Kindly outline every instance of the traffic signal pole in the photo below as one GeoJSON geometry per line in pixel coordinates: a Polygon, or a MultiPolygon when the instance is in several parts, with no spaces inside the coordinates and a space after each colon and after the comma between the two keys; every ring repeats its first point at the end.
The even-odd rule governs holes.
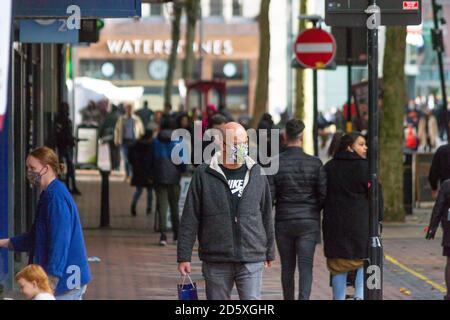
{"type": "Polygon", "coordinates": [[[318,120],[318,76],[317,69],[313,69],[313,122],[313,126],[314,148],[314,155],[317,157],[319,154],[319,141],[318,120]]]}
{"type": "Polygon", "coordinates": [[[445,122],[446,126],[445,125],[447,136],[448,142],[450,145],[450,134],[448,112],[448,106],[446,90],[446,83],[444,69],[443,54],[445,51],[443,39],[443,33],[439,25],[438,16],[438,12],[442,10],[442,5],[437,5],[436,0],[432,0],[433,15],[434,25],[434,29],[432,29],[433,49],[437,52],[439,72],[440,76],[441,87],[442,97],[442,106],[443,118],[445,122]]]}
{"type": "Polygon", "coordinates": [[[365,287],[364,298],[367,300],[382,300],[383,251],[380,238],[379,215],[379,192],[378,183],[379,161],[379,123],[378,94],[378,30],[380,23],[380,9],[377,5],[376,0],[368,0],[369,7],[366,11],[368,18],[367,24],[368,48],[369,94],[369,151],[368,149],[370,182],[369,191],[369,237],[368,260],[365,261],[365,287]]]}
{"type": "MultiPolygon", "coordinates": [[[[319,155],[319,139],[318,120],[319,116],[318,107],[318,73],[317,68],[314,68],[313,71],[313,124],[314,150],[314,154],[317,158],[319,155]]],[[[320,19],[313,19],[310,21],[314,24],[314,28],[318,28],[320,24],[320,19]]]]}

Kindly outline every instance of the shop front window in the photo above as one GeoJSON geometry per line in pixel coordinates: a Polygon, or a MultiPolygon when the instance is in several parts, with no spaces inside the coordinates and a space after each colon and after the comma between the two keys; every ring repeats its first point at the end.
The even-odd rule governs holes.
{"type": "Polygon", "coordinates": [[[233,0],[233,16],[241,16],[243,15],[242,4],[242,0],[233,0]]]}
{"type": "Polygon", "coordinates": [[[163,14],[163,5],[161,4],[151,4],[150,11],[150,15],[153,16],[162,16],[163,14]]]}
{"type": "Polygon", "coordinates": [[[232,113],[236,115],[246,113],[248,112],[248,87],[244,86],[229,86],[227,89],[227,94],[226,99],[227,107],[232,113]]]}
{"type": "Polygon", "coordinates": [[[94,78],[98,79],[109,80],[130,80],[134,78],[133,65],[133,60],[82,60],[80,62],[80,72],[81,76],[94,78]]]}
{"type": "Polygon", "coordinates": [[[248,61],[236,61],[222,60],[218,60],[213,62],[213,76],[215,79],[234,80],[238,80],[242,81],[247,84],[248,80],[248,61]]]}
{"type": "Polygon", "coordinates": [[[210,0],[210,15],[213,16],[223,16],[223,1],[221,0],[210,0]]]}

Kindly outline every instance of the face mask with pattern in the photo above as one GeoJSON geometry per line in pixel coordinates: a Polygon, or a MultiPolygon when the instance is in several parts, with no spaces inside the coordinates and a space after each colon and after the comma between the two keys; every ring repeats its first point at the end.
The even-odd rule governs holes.
{"type": "Polygon", "coordinates": [[[40,186],[41,181],[43,174],[41,174],[41,173],[43,169],[42,168],[39,172],[31,171],[27,171],[26,176],[29,181],[32,185],[36,187],[40,186]]]}
{"type": "Polygon", "coordinates": [[[234,163],[243,163],[245,162],[245,158],[248,154],[248,144],[246,143],[239,143],[241,144],[232,145],[230,148],[230,152],[229,159],[234,163]]]}

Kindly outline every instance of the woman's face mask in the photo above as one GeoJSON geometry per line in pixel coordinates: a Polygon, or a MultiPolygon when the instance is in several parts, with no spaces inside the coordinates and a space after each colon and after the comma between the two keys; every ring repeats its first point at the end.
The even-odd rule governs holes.
{"type": "Polygon", "coordinates": [[[245,162],[245,158],[248,154],[248,144],[246,143],[241,143],[233,145],[230,148],[229,156],[229,160],[234,163],[243,163],[245,162]]]}
{"type": "Polygon", "coordinates": [[[42,176],[46,173],[42,174],[41,173],[44,168],[43,168],[38,172],[37,172],[30,170],[27,171],[26,176],[28,180],[32,185],[36,187],[40,186],[42,176]]]}

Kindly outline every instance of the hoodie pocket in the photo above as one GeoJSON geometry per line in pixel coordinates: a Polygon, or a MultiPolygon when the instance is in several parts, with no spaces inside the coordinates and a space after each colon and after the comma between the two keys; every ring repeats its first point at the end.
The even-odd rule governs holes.
{"type": "Polygon", "coordinates": [[[221,213],[213,215],[205,215],[203,216],[200,245],[203,252],[208,254],[212,254],[227,255],[233,252],[233,234],[231,224],[227,215],[221,213]]]}
{"type": "Polygon", "coordinates": [[[261,212],[259,214],[247,215],[241,217],[240,229],[241,239],[242,248],[244,256],[247,254],[255,255],[256,254],[264,254],[268,251],[267,244],[267,236],[266,231],[263,224],[261,212]]]}

